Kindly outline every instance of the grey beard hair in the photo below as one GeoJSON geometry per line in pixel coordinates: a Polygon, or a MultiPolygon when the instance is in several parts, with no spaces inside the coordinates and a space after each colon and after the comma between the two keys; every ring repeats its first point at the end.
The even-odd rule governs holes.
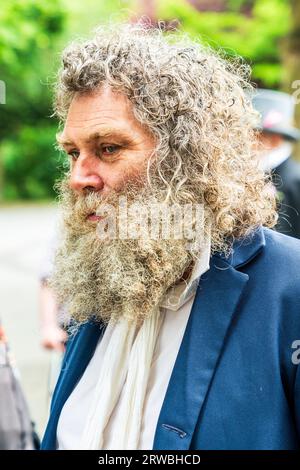
{"type": "MultiPolygon", "coordinates": [[[[60,304],[64,306],[71,318],[78,323],[83,323],[91,319],[107,324],[110,320],[115,321],[122,317],[131,322],[141,322],[150,315],[159,304],[168,289],[178,281],[194,259],[194,254],[188,250],[185,239],[119,239],[121,238],[102,240],[97,236],[95,224],[86,221],[87,214],[95,212],[101,198],[97,193],[91,193],[86,196],[75,196],[65,179],[60,186],[61,206],[63,218],[61,230],[62,240],[55,257],[54,270],[50,283],[60,304]]],[[[143,190],[128,186],[122,193],[135,202],[140,199],[147,207],[147,196],[143,190]]],[[[107,197],[107,201],[115,206],[120,192],[107,197]]],[[[148,193],[148,201],[152,200],[148,193]]]]}

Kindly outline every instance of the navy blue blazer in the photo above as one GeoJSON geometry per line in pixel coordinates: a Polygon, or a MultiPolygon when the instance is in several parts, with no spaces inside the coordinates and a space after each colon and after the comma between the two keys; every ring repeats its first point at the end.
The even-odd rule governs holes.
{"type": "MultiPolygon", "coordinates": [[[[239,240],[235,242],[233,255],[227,260],[221,254],[212,255],[210,262],[210,268],[201,278],[181,345],[176,360],[158,420],[153,446],[154,450],[249,449],[300,449],[300,349],[296,342],[300,343],[300,241],[261,226],[250,240],[239,240]]],[[[42,449],[55,449],[57,424],[63,406],[90,361],[99,338],[100,330],[99,324],[90,322],[83,325],[69,342],[61,372],[53,397],[50,418],[42,443],[42,449]]]]}

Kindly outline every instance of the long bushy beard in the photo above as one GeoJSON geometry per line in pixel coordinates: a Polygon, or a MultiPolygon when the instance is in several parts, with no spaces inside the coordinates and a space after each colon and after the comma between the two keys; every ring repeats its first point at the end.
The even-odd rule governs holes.
{"type": "Polygon", "coordinates": [[[50,284],[54,289],[59,303],[65,307],[71,318],[80,323],[85,322],[92,318],[105,323],[112,319],[116,321],[122,316],[131,321],[141,321],[150,315],[171,286],[175,284],[192,264],[194,253],[187,248],[186,240],[141,238],[133,239],[109,238],[105,240],[99,238],[96,224],[87,220],[88,214],[95,212],[101,203],[105,202],[117,207],[120,195],[126,196],[128,202],[140,202],[145,207],[153,203],[153,192],[130,183],[121,192],[114,192],[105,197],[92,192],[85,196],[77,196],[69,187],[66,179],[60,185],[60,191],[62,215],[62,241],[56,253],[54,271],[50,284]]]}

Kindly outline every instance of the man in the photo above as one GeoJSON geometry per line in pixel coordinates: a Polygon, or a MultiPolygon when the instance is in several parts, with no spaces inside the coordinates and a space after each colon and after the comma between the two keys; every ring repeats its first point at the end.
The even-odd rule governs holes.
{"type": "Polygon", "coordinates": [[[270,230],[277,220],[274,194],[253,153],[253,124],[258,117],[248,97],[251,87],[243,76],[244,66],[227,63],[210,50],[185,38],[165,37],[161,31],[145,30],[142,26],[120,26],[101,29],[87,42],[73,44],[65,50],[57,84],[56,111],[64,126],[58,137],[59,144],[70,156],[70,172],[60,185],[63,241],[57,253],[51,286],[72,317],[74,326],[53,398],[50,417],[42,445],[46,449],[298,449],[300,435],[299,378],[297,346],[300,335],[299,299],[300,283],[300,246],[298,241],[270,230]]]}
{"type": "Polygon", "coordinates": [[[259,89],[253,99],[253,106],[261,113],[261,120],[258,127],[260,131],[259,138],[262,145],[262,151],[261,166],[266,171],[272,171],[272,175],[274,183],[278,191],[278,197],[280,202],[278,223],[276,229],[288,235],[300,238],[300,165],[292,158],[293,144],[300,139],[300,131],[292,125],[294,115],[295,103],[295,99],[291,96],[285,93],[266,89],[259,89]]]}

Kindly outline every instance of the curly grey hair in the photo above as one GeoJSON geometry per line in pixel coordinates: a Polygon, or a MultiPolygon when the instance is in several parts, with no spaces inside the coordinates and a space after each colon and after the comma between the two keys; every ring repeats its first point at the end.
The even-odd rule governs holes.
{"type": "MultiPolygon", "coordinates": [[[[176,202],[203,202],[211,214],[212,226],[212,250],[225,250],[225,242],[252,233],[254,228],[260,225],[273,227],[277,222],[276,200],[268,178],[258,168],[254,145],[256,138],[254,131],[258,116],[251,103],[252,86],[249,82],[250,68],[239,59],[229,62],[218,53],[183,34],[164,34],[160,28],[150,30],[141,25],[124,25],[99,27],[91,40],[73,42],[64,51],[62,57],[63,65],[58,75],[55,106],[56,114],[64,121],[75,93],[92,93],[105,83],[115,90],[124,93],[132,103],[135,116],[157,139],[157,150],[155,155],[156,171],[152,176],[161,187],[165,187],[167,197],[176,202]]],[[[150,162],[148,176],[151,180],[150,162]]]]}

